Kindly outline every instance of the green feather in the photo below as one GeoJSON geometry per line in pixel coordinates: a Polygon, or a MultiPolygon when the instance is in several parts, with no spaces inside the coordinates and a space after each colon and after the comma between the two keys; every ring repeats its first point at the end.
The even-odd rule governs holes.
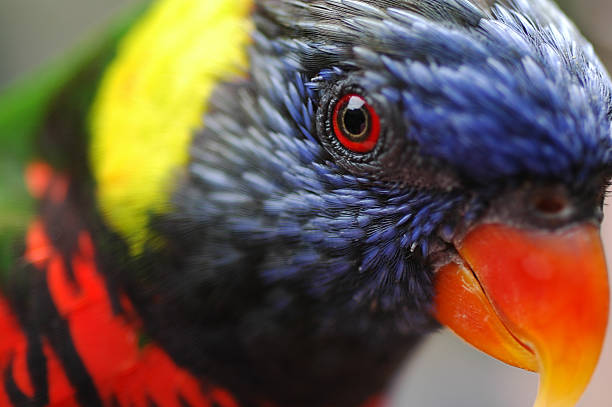
{"type": "MultiPolygon", "coordinates": [[[[22,78],[0,93],[0,273],[12,265],[15,237],[23,233],[33,212],[34,205],[26,190],[23,180],[23,173],[27,162],[35,156],[34,147],[36,136],[44,122],[47,114],[51,109],[55,109],[54,103],[59,94],[65,91],[67,86],[83,87],[80,89],[71,89],[70,93],[79,94],[80,98],[69,98],[74,101],[91,100],[97,88],[97,81],[92,82],[74,83],[71,79],[93,62],[100,66],[99,75],[103,73],[103,66],[111,60],[114,55],[117,44],[121,38],[149,5],[150,1],[146,0],[131,8],[111,22],[104,32],[85,42],[67,55],[43,68],[22,78]]],[[[62,106],[59,108],[70,108],[70,106],[62,106]]]]}

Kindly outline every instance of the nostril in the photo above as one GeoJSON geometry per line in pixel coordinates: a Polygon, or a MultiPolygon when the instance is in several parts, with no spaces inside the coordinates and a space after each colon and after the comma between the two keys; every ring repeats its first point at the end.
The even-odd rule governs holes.
{"type": "Polygon", "coordinates": [[[544,195],[536,197],[534,203],[535,208],[540,214],[548,216],[553,216],[562,214],[568,207],[569,203],[566,197],[561,195],[554,195],[544,195]]]}

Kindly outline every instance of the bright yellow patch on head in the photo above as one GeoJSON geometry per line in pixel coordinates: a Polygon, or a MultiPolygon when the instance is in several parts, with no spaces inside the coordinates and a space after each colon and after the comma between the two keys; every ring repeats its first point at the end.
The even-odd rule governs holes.
{"type": "Polygon", "coordinates": [[[92,167],[97,184],[97,197],[104,216],[109,224],[126,238],[135,254],[142,250],[144,239],[150,236],[147,227],[149,215],[167,210],[176,175],[187,159],[189,142],[195,129],[201,126],[208,99],[216,83],[244,72],[247,65],[246,49],[249,39],[249,15],[253,0],[159,0],[126,37],[120,45],[118,55],[107,71],[93,107],[91,119],[92,144],[90,154],[92,167]]]}

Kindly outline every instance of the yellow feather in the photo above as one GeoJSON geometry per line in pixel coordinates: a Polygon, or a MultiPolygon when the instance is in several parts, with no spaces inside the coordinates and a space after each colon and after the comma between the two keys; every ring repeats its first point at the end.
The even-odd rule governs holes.
{"type": "Polygon", "coordinates": [[[140,252],[145,239],[151,237],[147,227],[150,214],[167,210],[176,175],[186,162],[188,145],[195,129],[202,126],[202,115],[206,110],[209,96],[217,82],[244,73],[247,66],[246,46],[249,40],[251,0],[159,0],[120,44],[118,55],[106,73],[92,109],[90,121],[92,139],[90,155],[92,168],[97,184],[97,198],[105,220],[129,242],[133,255],[140,252]]]}

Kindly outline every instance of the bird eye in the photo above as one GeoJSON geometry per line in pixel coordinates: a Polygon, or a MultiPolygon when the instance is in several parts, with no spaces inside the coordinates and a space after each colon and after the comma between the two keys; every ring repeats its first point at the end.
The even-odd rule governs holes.
{"type": "Polygon", "coordinates": [[[356,94],[347,94],[337,101],[333,111],[333,127],[334,133],[339,142],[347,149],[353,152],[364,154],[370,152],[375,148],[380,136],[380,120],[374,109],[366,102],[364,98],[356,94]]]}

